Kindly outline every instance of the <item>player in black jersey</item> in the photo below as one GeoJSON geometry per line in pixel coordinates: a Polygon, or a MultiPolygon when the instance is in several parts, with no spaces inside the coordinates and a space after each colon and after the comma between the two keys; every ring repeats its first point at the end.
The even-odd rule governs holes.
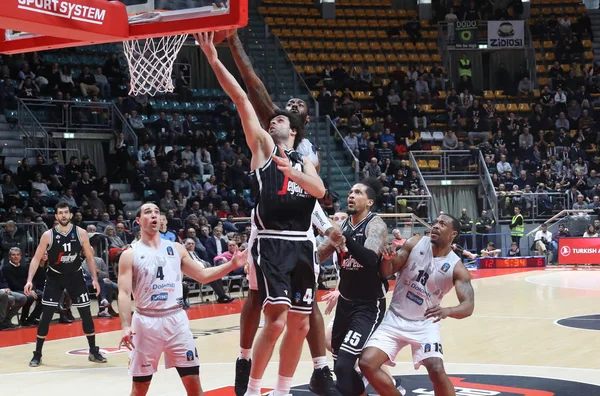
{"type": "Polygon", "coordinates": [[[41,365],[42,348],[49,329],[50,323],[65,289],[73,300],[72,306],[78,308],[82,321],[82,326],[90,347],[88,359],[93,362],[100,363],[106,363],[106,359],[100,352],[95,343],[95,329],[90,308],[90,300],[82,268],[83,254],[87,260],[92,278],[92,283],[96,293],[100,293],[95,262],[87,232],[71,223],[72,213],[68,204],[63,202],[56,205],[56,212],[55,217],[59,224],[42,235],[35,254],[30,263],[28,278],[24,291],[28,296],[32,288],[32,280],[46,251],[48,256],[46,273],[47,277],[42,298],[43,311],[37,331],[36,348],[28,366],[35,367],[41,365]]]}
{"type": "MultiPolygon", "coordinates": [[[[248,91],[248,97],[263,126],[267,126],[276,111],[280,110],[278,106],[274,104],[264,84],[255,72],[251,61],[245,51],[236,29],[215,33],[215,43],[226,38],[238,69],[248,91]]],[[[327,363],[325,337],[325,327],[322,315],[315,297],[310,318],[310,328],[307,339],[313,360],[314,370],[309,385],[309,390],[317,394],[327,396],[341,396],[336,389],[327,363]]],[[[242,396],[246,390],[250,373],[250,351],[259,326],[261,310],[261,303],[259,294],[249,289],[247,298],[241,313],[240,324],[240,356],[236,362],[235,392],[237,396],[242,396]]],[[[310,120],[307,103],[299,98],[291,98],[286,102],[285,110],[301,115],[306,125],[310,120]]],[[[313,144],[307,139],[303,139],[295,150],[311,160],[319,173],[320,163],[318,154],[313,144]]]]}
{"type": "MultiPolygon", "coordinates": [[[[388,288],[388,281],[379,274],[380,251],[387,243],[388,237],[387,226],[381,218],[371,211],[374,204],[380,185],[376,180],[367,180],[354,185],[349,192],[347,212],[350,216],[342,223],[341,227],[345,240],[347,252],[339,254],[338,260],[340,271],[339,294],[332,332],[331,345],[338,390],[345,396],[361,395],[366,391],[362,380],[355,370],[355,365],[369,337],[381,322],[387,309],[385,296],[388,288]]],[[[319,259],[324,260],[335,251],[335,246],[328,241],[319,247],[319,259]]]]}
{"type": "Polygon", "coordinates": [[[315,268],[316,251],[313,240],[308,237],[311,231],[311,216],[317,198],[324,197],[325,188],[312,163],[301,158],[294,149],[302,139],[304,123],[298,116],[287,112],[278,112],[269,122],[269,132],[262,129],[256,113],[242,88],[219,60],[213,43],[214,33],[199,33],[196,38],[223,88],[235,104],[239,112],[248,145],[252,153],[251,166],[259,185],[259,194],[255,211],[255,225],[258,230],[258,236],[252,252],[265,314],[265,326],[257,341],[251,370],[251,374],[246,394],[250,396],[260,395],[260,382],[270,359],[276,342],[286,328],[280,350],[279,376],[275,390],[276,394],[288,394],[309,326],[309,319],[316,285],[315,268]]]}

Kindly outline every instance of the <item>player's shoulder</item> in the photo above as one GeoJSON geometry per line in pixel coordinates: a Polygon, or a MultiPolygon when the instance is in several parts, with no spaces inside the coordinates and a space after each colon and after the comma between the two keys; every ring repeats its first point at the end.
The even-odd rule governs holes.
{"type": "Polygon", "coordinates": [[[366,225],[367,230],[371,231],[374,230],[382,231],[383,230],[387,231],[387,225],[383,219],[382,217],[375,213],[373,213],[372,212],[370,220],[369,218],[366,225]]]}

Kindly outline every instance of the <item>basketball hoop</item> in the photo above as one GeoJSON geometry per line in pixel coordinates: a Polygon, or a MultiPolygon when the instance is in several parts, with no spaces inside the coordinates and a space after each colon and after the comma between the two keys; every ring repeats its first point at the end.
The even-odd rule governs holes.
{"type": "Polygon", "coordinates": [[[173,66],[179,52],[188,36],[187,34],[125,41],[123,41],[124,53],[128,63],[130,75],[130,89],[129,94],[134,96],[138,95],[147,94],[151,96],[161,93],[172,93],[175,89],[172,78],[173,66]]]}

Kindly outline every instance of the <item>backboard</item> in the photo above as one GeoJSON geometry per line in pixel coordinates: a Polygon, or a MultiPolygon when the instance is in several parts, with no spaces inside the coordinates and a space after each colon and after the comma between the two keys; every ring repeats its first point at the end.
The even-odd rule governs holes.
{"type": "Polygon", "coordinates": [[[195,33],[201,31],[219,30],[246,26],[248,17],[248,0],[217,0],[215,5],[212,0],[123,0],[119,1],[97,0],[2,0],[0,11],[0,53],[11,54],[60,48],[178,35],[195,33]]]}

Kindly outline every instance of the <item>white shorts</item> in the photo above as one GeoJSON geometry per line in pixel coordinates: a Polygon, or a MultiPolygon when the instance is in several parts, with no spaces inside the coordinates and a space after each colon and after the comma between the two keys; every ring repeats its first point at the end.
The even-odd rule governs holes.
{"type": "Polygon", "coordinates": [[[382,322],[376,330],[371,336],[364,348],[373,347],[379,349],[387,354],[389,359],[388,365],[395,366],[394,360],[402,348],[411,345],[414,368],[417,369],[422,365],[422,361],[429,358],[439,358],[443,359],[443,352],[440,333],[440,323],[434,323],[430,320],[424,321],[410,321],[400,317],[388,310],[382,322]]]}
{"type": "Polygon", "coordinates": [[[134,377],[151,375],[157,371],[158,363],[163,352],[165,353],[165,368],[199,366],[199,360],[192,333],[189,328],[189,320],[184,310],[178,310],[171,314],[159,317],[146,316],[135,313],[132,320],[132,328],[135,332],[133,339],[135,347],[129,354],[129,374],[134,377]]]}

